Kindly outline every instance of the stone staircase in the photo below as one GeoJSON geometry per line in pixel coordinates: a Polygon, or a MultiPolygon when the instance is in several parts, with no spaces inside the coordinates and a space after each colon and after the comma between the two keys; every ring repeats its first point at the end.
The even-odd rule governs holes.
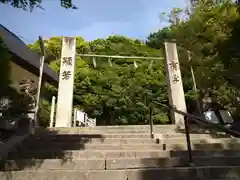
{"type": "Polygon", "coordinates": [[[193,160],[194,164],[189,167],[185,136],[184,134],[174,132],[174,126],[168,125],[163,126],[154,126],[155,139],[150,138],[149,126],[130,126],[98,127],[85,129],[79,128],[58,128],[43,130],[39,129],[35,135],[28,138],[23,143],[14,153],[10,153],[7,160],[1,162],[0,167],[0,179],[3,180],[161,180],[240,180],[240,140],[221,133],[203,134],[191,134],[193,160]]]}

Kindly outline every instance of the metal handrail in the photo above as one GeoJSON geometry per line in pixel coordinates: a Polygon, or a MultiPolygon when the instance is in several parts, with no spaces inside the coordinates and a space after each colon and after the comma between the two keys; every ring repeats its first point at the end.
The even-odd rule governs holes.
{"type": "Polygon", "coordinates": [[[185,133],[187,142],[188,156],[189,165],[191,165],[193,164],[192,153],[191,142],[189,128],[189,120],[193,121],[197,123],[206,124],[211,126],[224,132],[229,135],[236,137],[240,137],[240,133],[231,129],[225,127],[219,124],[214,123],[206,120],[204,118],[193,115],[189,113],[187,113],[177,109],[177,108],[172,106],[168,104],[168,105],[160,103],[156,101],[153,101],[153,103],[167,108],[174,111],[175,112],[184,116],[185,133]]]}
{"type": "Polygon", "coordinates": [[[168,108],[169,109],[173,110],[175,112],[184,116],[186,116],[191,119],[190,120],[195,122],[209,125],[215,127],[215,128],[225,132],[225,133],[235,137],[240,137],[240,133],[231,129],[225,127],[219,124],[214,123],[210,121],[208,121],[201,117],[199,117],[195,115],[181,111],[174,107],[170,105],[168,105],[162,104],[156,101],[153,101],[154,103],[168,108]]]}

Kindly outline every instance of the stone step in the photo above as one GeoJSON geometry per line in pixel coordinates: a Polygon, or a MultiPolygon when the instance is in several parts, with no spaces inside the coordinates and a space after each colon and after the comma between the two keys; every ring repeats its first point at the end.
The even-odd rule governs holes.
{"type": "MultiPolygon", "coordinates": [[[[76,131],[72,130],[52,131],[48,131],[41,133],[36,133],[37,135],[54,134],[131,134],[135,133],[140,134],[144,133],[145,134],[150,134],[150,129],[148,130],[101,130],[87,129],[85,130],[80,130],[76,131]]],[[[153,130],[153,133],[156,134],[163,134],[167,136],[178,136],[180,135],[185,136],[185,133],[183,132],[177,132],[170,130],[165,130],[167,129],[160,131],[153,130]]],[[[191,136],[200,136],[204,135],[213,136],[222,136],[222,137],[226,136],[230,137],[232,136],[221,132],[222,133],[190,133],[191,136]]]]}
{"type": "Polygon", "coordinates": [[[22,145],[21,150],[33,151],[44,150],[54,151],[59,150],[102,150],[161,150],[162,148],[162,146],[158,144],[150,143],[152,144],[92,144],[74,143],[70,143],[66,142],[68,143],[53,144],[50,146],[44,146],[44,145],[40,143],[22,145]]]}
{"type": "MultiPolygon", "coordinates": [[[[110,151],[110,150],[103,151],[99,150],[77,151],[71,150],[73,151],[66,151],[60,150],[53,152],[45,150],[40,150],[42,151],[25,151],[18,153],[10,153],[9,155],[9,159],[27,158],[36,159],[89,159],[94,158],[98,159],[105,158],[103,159],[112,158],[152,158],[173,157],[186,157],[188,156],[188,152],[184,150],[172,151],[150,150],[152,151],[140,150],[114,150],[110,151]]],[[[222,156],[240,156],[240,151],[238,150],[225,150],[220,149],[216,150],[211,150],[207,151],[201,150],[193,150],[191,154],[195,157],[199,157],[205,156],[209,157],[222,156]]]]}
{"type": "MultiPolygon", "coordinates": [[[[145,134],[150,133],[150,130],[136,130],[138,129],[134,130],[96,130],[86,129],[86,130],[70,131],[57,131],[58,134],[129,134],[136,133],[140,134],[145,133],[145,134]]],[[[155,131],[155,133],[165,133],[165,131],[155,131]]],[[[49,132],[52,133],[52,132],[53,131],[49,132]]],[[[49,133],[48,131],[47,133],[49,133]]]]}
{"type": "MultiPolygon", "coordinates": [[[[226,137],[220,138],[221,137],[217,138],[209,136],[190,136],[190,140],[192,139],[197,140],[209,142],[212,141],[222,141],[222,140],[234,142],[240,142],[239,138],[226,137]]],[[[186,140],[185,134],[184,136],[169,137],[165,138],[167,137],[163,137],[157,136],[159,137],[154,137],[154,139],[162,139],[168,141],[179,141],[186,140]]]]}
{"type": "MultiPolygon", "coordinates": [[[[89,128],[84,127],[80,127],[62,128],[58,127],[43,129],[38,129],[41,131],[47,130],[62,131],[70,131],[87,130],[136,130],[134,129],[143,130],[150,129],[150,125],[122,125],[118,126],[103,126],[87,127],[89,128]]],[[[176,126],[174,125],[153,125],[153,129],[156,130],[175,130],[176,126]]]]}
{"type": "Polygon", "coordinates": [[[35,179],[48,180],[65,180],[69,179],[74,180],[135,180],[160,180],[158,179],[165,180],[192,180],[196,179],[200,180],[215,179],[222,179],[226,180],[233,179],[240,179],[239,171],[240,173],[240,167],[228,166],[218,167],[210,166],[208,167],[189,167],[167,168],[141,169],[116,170],[90,170],[85,171],[77,170],[65,170],[31,171],[12,171],[0,172],[1,180],[10,180],[8,179],[17,180],[31,180],[35,179]]]}
{"type": "MultiPolygon", "coordinates": [[[[183,140],[183,141],[174,142],[176,141],[170,141],[155,143],[150,143],[146,144],[142,143],[134,143],[130,144],[112,143],[109,144],[105,143],[93,143],[93,144],[78,142],[73,142],[75,143],[70,142],[52,143],[51,145],[42,143],[27,143],[22,145],[21,149],[26,150],[35,150],[33,151],[45,149],[55,151],[59,149],[66,150],[96,150],[94,149],[103,150],[187,150],[187,143],[183,140]]],[[[224,141],[220,141],[216,142],[212,141],[211,143],[206,142],[202,142],[197,140],[196,141],[192,140],[191,145],[192,149],[197,150],[208,150],[229,149],[239,149],[240,151],[240,145],[239,143],[224,141]]]]}
{"type": "MultiPolygon", "coordinates": [[[[133,134],[48,134],[31,136],[29,139],[45,141],[46,140],[51,141],[49,140],[56,141],[68,141],[66,142],[73,141],[78,141],[84,139],[84,141],[91,141],[95,139],[97,139],[103,141],[107,139],[118,139],[116,140],[124,139],[123,141],[131,139],[143,139],[143,141],[147,139],[151,139],[149,134],[143,134],[145,133],[140,134],[136,133],[131,133],[133,134]]],[[[162,134],[155,134],[154,138],[156,141],[156,139],[168,141],[179,141],[186,140],[186,138],[184,134],[179,134],[179,133],[172,136],[165,136],[162,134]]],[[[202,134],[200,135],[194,134],[189,137],[192,139],[200,139],[204,140],[215,139],[224,139],[231,140],[231,141],[235,138],[230,138],[229,136],[225,137],[212,137],[209,135],[202,134]]]]}
{"type": "Polygon", "coordinates": [[[147,144],[156,143],[156,141],[155,139],[147,138],[80,138],[82,137],[76,138],[66,138],[59,137],[55,138],[30,138],[23,143],[37,144],[46,145],[59,144],[68,142],[69,143],[82,143],[97,144],[102,143],[109,144],[113,143],[118,144],[134,144],[132,143],[141,144],[147,144]]]}
{"type": "Polygon", "coordinates": [[[74,150],[70,151],[66,151],[60,150],[53,152],[45,150],[40,150],[42,151],[23,151],[19,153],[13,153],[9,155],[9,159],[24,158],[48,159],[60,158],[61,159],[81,159],[102,158],[113,158],[130,157],[128,158],[141,157],[166,157],[171,154],[170,153],[166,151],[149,151],[141,150],[137,151],[129,150],[108,150],[104,151],[98,150],[78,151],[74,150]]]}
{"type": "MultiPolygon", "coordinates": [[[[192,140],[191,143],[191,148],[194,149],[198,150],[202,150],[227,149],[239,149],[240,151],[240,143],[228,141],[218,140],[220,141],[215,140],[217,141],[202,142],[197,140],[196,141],[192,140]]],[[[167,141],[162,144],[163,150],[185,150],[187,149],[187,145],[186,141],[177,141],[179,142],[173,141],[167,141]]]]}
{"type": "MultiPolygon", "coordinates": [[[[147,138],[94,138],[90,139],[86,138],[71,138],[67,139],[59,138],[31,138],[26,141],[25,140],[24,147],[26,143],[27,144],[26,146],[30,145],[31,146],[41,147],[62,146],[82,146],[85,144],[93,144],[97,145],[112,144],[122,144],[120,145],[129,144],[164,144],[166,148],[173,149],[171,148],[178,147],[186,147],[186,139],[185,137],[181,138],[176,138],[155,139],[147,138]]],[[[239,139],[223,138],[219,139],[205,138],[199,138],[195,137],[197,138],[191,138],[191,142],[193,147],[200,145],[207,144],[207,147],[209,143],[210,144],[214,145],[225,148],[226,146],[233,147],[239,147],[240,141],[239,139]]]]}
{"type": "MultiPolygon", "coordinates": [[[[38,170],[44,171],[42,170],[118,170],[125,169],[148,168],[160,168],[183,167],[188,167],[188,158],[174,158],[132,158],[98,159],[78,160],[74,160],[70,159],[66,160],[60,159],[48,159],[44,160],[36,159],[22,159],[14,160],[2,161],[0,165],[0,171],[18,171],[25,170],[29,171],[38,170]]],[[[236,157],[232,156],[233,157],[194,157],[193,162],[195,166],[240,166],[240,157],[236,157]]]]}
{"type": "MultiPolygon", "coordinates": [[[[108,132],[104,131],[100,132],[94,131],[88,131],[79,133],[73,132],[61,132],[47,131],[49,132],[42,133],[38,133],[33,137],[42,139],[47,138],[52,138],[56,139],[57,138],[61,139],[78,138],[104,138],[150,138],[150,132],[133,132],[129,133],[123,132],[108,132]]],[[[180,138],[186,138],[184,133],[177,133],[173,132],[161,133],[154,132],[154,137],[157,138],[163,139],[180,138]]],[[[217,139],[222,138],[220,139],[227,138],[232,138],[231,136],[224,134],[190,134],[191,139],[192,138],[210,138],[217,139]]]]}
{"type": "MultiPolygon", "coordinates": [[[[117,159],[107,159],[106,162],[106,169],[127,169],[146,168],[160,168],[181,167],[185,167],[189,166],[187,157],[182,158],[178,158],[174,157],[176,158],[144,158],[124,159],[123,158],[117,159]]],[[[240,157],[233,156],[231,157],[194,157],[193,160],[194,166],[240,166],[240,157]]]]}
{"type": "MultiPolygon", "coordinates": [[[[199,134],[195,133],[191,134],[190,132],[190,138],[203,138],[220,139],[237,139],[235,138],[234,137],[227,134],[207,134],[209,133],[203,134],[205,133],[199,134]]],[[[174,133],[176,132],[172,133],[171,132],[167,133],[156,133],[154,134],[154,138],[170,139],[185,138],[186,138],[186,137],[185,133],[174,133]]]]}
{"type": "Polygon", "coordinates": [[[48,133],[44,133],[46,134],[36,135],[35,138],[41,138],[62,139],[66,140],[71,138],[72,139],[77,138],[75,139],[84,138],[150,138],[150,133],[135,133],[129,134],[117,133],[113,134],[109,133],[110,134],[103,133],[99,134],[95,133],[85,133],[78,134],[74,133],[70,134],[60,134],[48,133]]]}
{"type": "MultiPolygon", "coordinates": [[[[204,134],[205,133],[201,134],[197,134],[195,133],[191,134],[190,132],[190,138],[205,138],[220,139],[226,139],[224,138],[230,139],[228,138],[237,139],[235,138],[234,137],[227,134],[206,134],[208,133],[204,134]]],[[[166,139],[179,138],[186,138],[186,137],[185,133],[173,133],[169,132],[171,133],[155,133],[155,138],[161,137],[166,139]]]]}
{"type": "MultiPolygon", "coordinates": [[[[126,127],[105,127],[97,128],[99,127],[91,128],[55,128],[41,129],[37,130],[37,134],[53,133],[64,134],[74,134],[93,133],[116,133],[114,134],[122,133],[126,134],[133,133],[150,133],[150,128],[149,126],[146,126],[142,127],[136,127],[132,128],[126,127]]],[[[175,126],[158,126],[153,128],[153,132],[156,133],[160,133],[175,132],[175,126]]]]}

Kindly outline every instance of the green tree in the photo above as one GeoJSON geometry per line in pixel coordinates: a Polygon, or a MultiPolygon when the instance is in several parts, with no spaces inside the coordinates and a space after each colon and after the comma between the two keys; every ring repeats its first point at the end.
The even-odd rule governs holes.
{"type": "MultiPolygon", "coordinates": [[[[14,7],[16,8],[20,8],[24,10],[33,10],[35,8],[44,8],[41,6],[42,0],[0,0],[0,3],[9,4],[14,7]]],[[[76,6],[72,4],[72,0],[60,0],[60,5],[65,8],[69,8],[76,9],[76,6]]]]}
{"type": "MultiPolygon", "coordinates": [[[[236,99],[238,96],[239,85],[236,81],[238,74],[237,70],[239,67],[239,55],[238,51],[239,43],[239,38],[237,34],[240,34],[239,21],[239,15],[237,12],[237,6],[231,1],[227,1],[217,4],[212,1],[204,1],[194,8],[190,15],[186,14],[187,20],[183,20],[176,24],[171,24],[167,32],[171,36],[166,36],[166,28],[150,35],[147,43],[152,47],[159,48],[164,41],[172,41],[173,39],[177,42],[179,53],[184,86],[187,97],[192,94],[192,84],[191,75],[189,67],[192,66],[194,70],[200,97],[203,101],[208,97],[212,99],[211,107],[217,107],[226,108],[234,113],[236,110],[236,99]],[[192,61],[188,61],[187,51],[191,51],[192,61]],[[156,46],[154,42],[159,42],[156,46]]],[[[190,99],[195,98],[190,96],[190,99]]]]}
{"type": "MultiPolygon", "coordinates": [[[[122,59],[112,59],[112,63],[110,65],[108,59],[100,58],[96,58],[97,66],[96,68],[93,67],[91,58],[84,58],[78,60],[75,84],[75,103],[85,110],[90,116],[97,117],[98,123],[107,124],[146,124],[148,119],[147,112],[149,103],[147,99],[151,100],[156,99],[165,100],[165,91],[163,69],[163,64],[162,60],[158,60],[122,59]],[[137,63],[138,67],[134,68],[134,61],[137,63]]],[[[92,53],[101,54],[135,56],[160,56],[162,55],[161,51],[150,48],[140,41],[120,36],[111,36],[106,39],[100,39],[90,42],[89,45],[92,53]]],[[[161,123],[168,122],[168,118],[162,116],[161,118],[156,115],[160,112],[154,111],[155,122],[161,123]]],[[[166,113],[160,110],[162,114],[166,113]]]]}
{"type": "MultiPolygon", "coordinates": [[[[163,60],[121,59],[116,59],[96,58],[96,68],[93,64],[92,58],[76,56],[76,64],[74,88],[74,106],[87,112],[90,117],[97,117],[97,124],[146,124],[149,117],[149,113],[148,111],[151,100],[158,100],[166,103],[166,86],[164,82],[163,64],[163,60]],[[134,65],[134,61],[137,65],[137,69],[134,65]]],[[[77,54],[85,53],[114,55],[137,56],[153,56],[162,57],[162,52],[149,47],[143,42],[135,39],[131,39],[121,36],[111,36],[106,39],[99,39],[89,42],[85,42],[81,37],[77,37],[76,48],[77,54]]],[[[53,69],[59,72],[60,58],[61,49],[60,51],[61,42],[59,37],[55,37],[45,41],[47,54],[54,54],[54,56],[49,56],[49,60],[47,61],[53,69]],[[48,44],[52,42],[51,46],[48,44]]],[[[156,123],[168,123],[169,121],[166,110],[154,108],[153,111],[153,118],[156,123]]],[[[49,103],[52,95],[56,95],[57,89],[48,85],[44,87],[43,96],[49,103]]],[[[39,44],[37,42],[29,46],[38,51],[39,44]]],[[[46,117],[47,110],[45,110],[42,115],[46,117]]],[[[43,105],[47,108],[46,100],[43,105]]]]}
{"type": "Polygon", "coordinates": [[[171,28],[167,27],[164,27],[164,28],[158,31],[159,32],[150,33],[150,34],[147,38],[147,42],[146,42],[150,47],[160,49],[164,48],[164,42],[169,40],[173,37],[171,28]]]}

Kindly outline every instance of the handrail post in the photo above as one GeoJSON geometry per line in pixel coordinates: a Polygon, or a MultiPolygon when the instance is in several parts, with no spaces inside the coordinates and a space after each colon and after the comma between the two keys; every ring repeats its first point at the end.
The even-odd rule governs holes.
{"type": "Polygon", "coordinates": [[[188,154],[188,162],[190,166],[193,164],[192,152],[191,143],[189,131],[189,127],[188,118],[185,114],[184,118],[185,132],[187,144],[188,154]]]}
{"type": "Polygon", "coordinates": [[[154,138],[153,127],[152,113],[152,107],[150,104],[149,114],[150,128],[150,137],[153,138],[154,138]]]}

